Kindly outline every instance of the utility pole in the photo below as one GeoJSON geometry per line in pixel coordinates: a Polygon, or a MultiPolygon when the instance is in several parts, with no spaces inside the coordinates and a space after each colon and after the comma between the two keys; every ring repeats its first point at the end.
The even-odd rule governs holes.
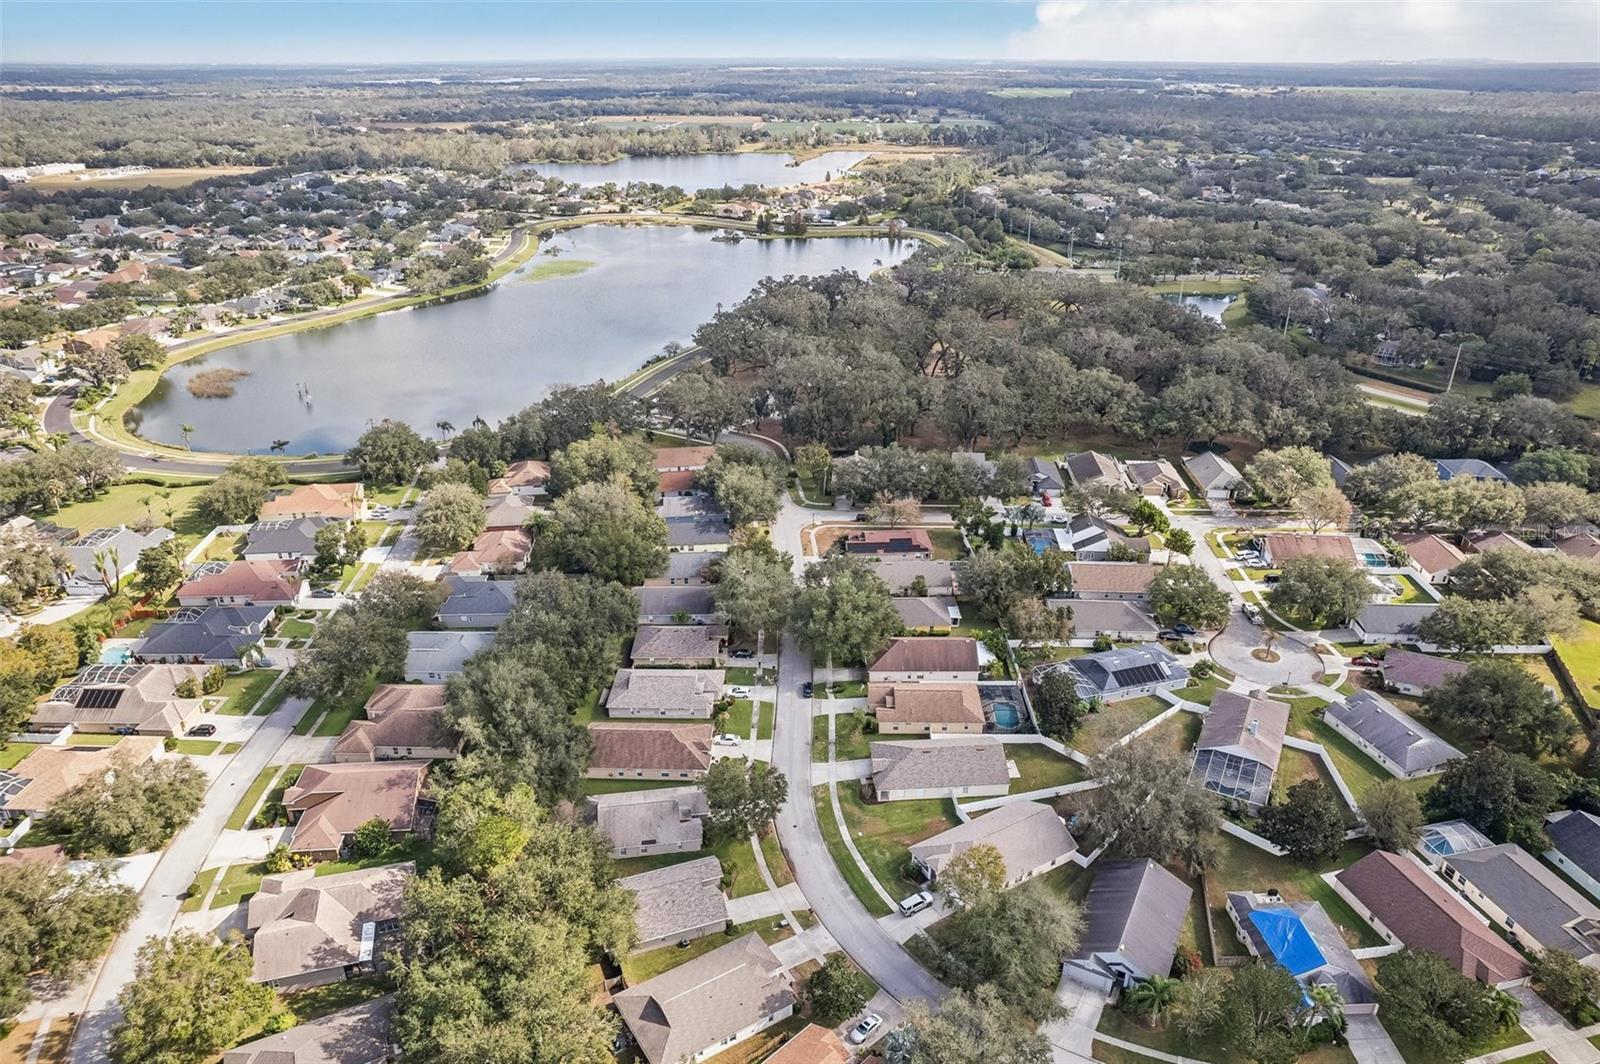
{"type": "Polygon", "coordinates": [[[1456,374],[1462,352],[1464,342],[1458,342],[1458,348],[1454,359],[1445,394],[1448,394],[1453,386],[1453,381],[1456,374]]]}
{"type": "Polygon", "coordinates": [[[1282,332],[1286,336],[1289,325],[1292,312],[1292,304],[1291,302],[1287,308],[1286,306],[1285,320],[1282,332]]]}
{"type": "Polygon", "coordinates": [[[1075,241],[1075,230],[1069,233],[1069,250],[1067,258],[1069,269],[1072,264],[1074,243],[1075,241]]]}

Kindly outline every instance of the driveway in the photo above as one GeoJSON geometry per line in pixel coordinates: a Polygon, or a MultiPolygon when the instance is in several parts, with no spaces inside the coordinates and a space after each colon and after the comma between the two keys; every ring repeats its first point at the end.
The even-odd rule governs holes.
{"type": "Polygon", "coordinates": [[[1404,1059],[1376,1015],[1353,1015],[1348,1017],[1347,1036],[1352,1054],[1359,1064],[1405,1064],[1404,1059]]]}
{"type": "Polygon", "coordinates": [[[1066,1016],[1043,1026],[1040,1031],[1050,1043],[1054,1064],[1076,1064],[1092,1060],[1092,1047],[1100,1017],[1106,1003],[1104,994],[1063,976],[1058,987],[1057,1002],[1068,1011],[1066,1016]]]}

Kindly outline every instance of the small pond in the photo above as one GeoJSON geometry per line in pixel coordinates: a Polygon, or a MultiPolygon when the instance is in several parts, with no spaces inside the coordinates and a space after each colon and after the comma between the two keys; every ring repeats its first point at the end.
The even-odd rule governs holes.
{"type": "Polygon", "coordinates": [[[1223,314],[1232,303],[1239,297],[1235,294],[1207,295],[1165,293],[1161,297],[1169,302],[1194,308],[1204,317],[1221,324],[1223,314]]]}

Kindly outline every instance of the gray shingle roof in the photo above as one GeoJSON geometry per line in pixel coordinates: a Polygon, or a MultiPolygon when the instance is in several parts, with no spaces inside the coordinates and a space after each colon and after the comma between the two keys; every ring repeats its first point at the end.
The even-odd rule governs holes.
{"type": "Polygon", "coordinates": [[[718,857],[708,856],[619,879],[617,884],[635,894],[635,916],[640,942],[649,942],[689,932],[727,918],[727,904],[720,888],[722,870],[718,857]]]}
{"type": "Polygon", "coordinates": [[[194,607],[181,610],[171,620],[152,625],[136,653],[143,657],[199,657],[205,660],[231,660],[261,641],[264,625],[274,611],[274,606],[224,606],[194,607]]]}
{"type": "Polygon", "coordinates": [[[724,670],[670,669],[625,669],[618,669],[606,701],[607,709],[652,710],[678,710],[709,718],[724,681],[724,670]]]}
{"type": "Polygon", "coordinates": [[[1120,954],[1137,967],[1142,978],[1169,973],[1192,893],[1189,886],[1155,862],[1148,860],[1103,860],[1096,865],[1094,879],[1085,901],[1086,925],[1078,956],[1086,959],[1094,954],[1120,954]]]}
{"type": "Polygon", "coordinates": [[[365,1064],[386,1058],[390,1042],[389,1030],[395,1005],[395,996],[391,994],[297,1024],[289,1030],[250,1041],[226,1052],[221,1064],[365,1064]]]}
{"type": "Polygon", "coordinates": [[[284,555],[293,557],[315,555],[315,536],[320,529],[334,520],[330,518],[318,516],[257,522],[248,531],[243,554],[248,555],[284,555]]]}
{"type": "Polygon", "coordinates": [[[1451,678],[1467,671],[1468,666],[1465,662],[1441,656],[1422,654],[1398,648],[1388,650],[1381,664],[1381,672],[1386,683],[1397,686],[1404,685],[1425,689],[1430,689],[1451,678]]]}
{"type": "Polygon", "coordinates": [[[692,616],[708,615],[714,613],[716,609],[711,589],[705,586],[649,586],[632,589],[641,604],[641,616],[670,616],[681,611],[692,616]]]}
{"type": "Polygon", "coordinates": [[[440,619],[468,616],[489,621],[503,620],[510,612],[516,601],[516,582],[509,580],[458,580],[453,582],[449,596],[437,611],[440,619]]]}
{"type": "Polygon", "coordinates": [[[1079,847],[1054,808],[1032,801],[1010,803],[912,845],[909,851],[937,876],[950,861],[975,845],[986,844],[994,846],[1001,854],[1009,880],[1072,853],[1079,847]]]}
{"type": "Polygon", "coordinates": [[[1545,948],[1560,948],[1582,959],[1600,953],[1600,909],[1538,860],[1517,845],[1508,843],[1449,856],[1448,863],[1462,874],[1512,920],[1545,948]]]}
{"type": "Polygon", "coordinates": [[[1558,851],[1571,863],[1593,878],[1600,880],[1600,819],[1586,812],[1564,810],[1549,815],[1546,819],[1546,831],[1558,851]]]}
{"type": "Polygon", "coordinates": [[[1406,772],[1430,771],[1461,755],[1459,751],[1382,698],[1368,691],[1361,691],[1343,701],[1331,704],[1324,709],[1327,716],[1341,723],[1406,772]]]}
{"type": "Polygon", "coordinates": [[[875,788],[881,792],[922,789],[947,789],[975,786],[995,786],[1010,783],[1004,744],[991,737],[959,740],[947,739],[894,742],[875,742],[870,744],[872,777],[875,788]]]}
{"type": "Polygon", "coordinates": [[[1231,488],[1241,483],[1243,479],[1235,468],[1229,461],[1213,452],[1205,452],[1192,456],[1186,456],[1183,460],[1191,475],[1204,491],[1214,488],[1231,488]]]}
{"type": "Polygon", "coordinates": [[[1418,625],[1438,608],[1436,604],[1421,605],[1399,604],[1373,604],[1365,606],[1356,618],[1356,624],[1365,632],[1372,634],[1414,634],[1418,625]]]}
{"type": "Polygon", "coordinates": [[[611,840],[615,848],[636,848],[649,843],[699,849],[703,836],[702,818],[708,813],[708,807],[704,789],[700,787],[673,787],[595,795],[588,799],[596,827],[611,840]]]}
{"type": "Polygon", "coordinates": [[[720,625],[640,625],[637,630],[630,654],[633,660],[680,660],[697,661],[715,658],[720,652],[729,635],[728,627],[720,625]]]}

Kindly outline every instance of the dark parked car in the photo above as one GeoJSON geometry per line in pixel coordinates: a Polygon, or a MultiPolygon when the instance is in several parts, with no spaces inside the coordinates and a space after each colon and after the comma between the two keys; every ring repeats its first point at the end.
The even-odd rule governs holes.
{"type": "Polygon", "coordinates": [[[1193,627],[1185,623],[1178,623],[1173,626],[1174,631],[1183,636],[1192,636],[1197,634],[1197,630],[1193,627]]]}
{"type": "Polygon", "coordinates": [[[734,649],[731,656],[735,659],[750,659],[754,657],[754,651],[747,648],[734,649]]]}
{"type": "Polygon", "coordinates": [[[1163,629],[1158,632],[1158,639],[1162,640],[1175,641],[1181,640],[1184,637],[1175,629],[1163,629]]]}
{"type": "Polygon", "coordinates": [[[209,723],[202,723],[190,728],[187,733],[189,736],[200,737],[208,737],[214,735],[216,731],[216,725],[209,723]]]}
{"type": "Polygon", "coordinates": [[[1351,664],[1358,667],[1367,668],[1375,668],[1379,667],[1381,663],[1376,659],[1366,655],[1362,655],[1353,659],[1351,664]]]}
{"type": "Polygon", "coordinates": [[[814,688],[813,683],[808,681],[803,683],[801,687],[801,691],[802,697],[808,698],[812,697],[814,688]]]}
{"type": "Polygon", "coordinates": [[[854,520],[858,522],[867,522],[871,520],[870,516],[864,512],[856,513],[854,520]]]}

